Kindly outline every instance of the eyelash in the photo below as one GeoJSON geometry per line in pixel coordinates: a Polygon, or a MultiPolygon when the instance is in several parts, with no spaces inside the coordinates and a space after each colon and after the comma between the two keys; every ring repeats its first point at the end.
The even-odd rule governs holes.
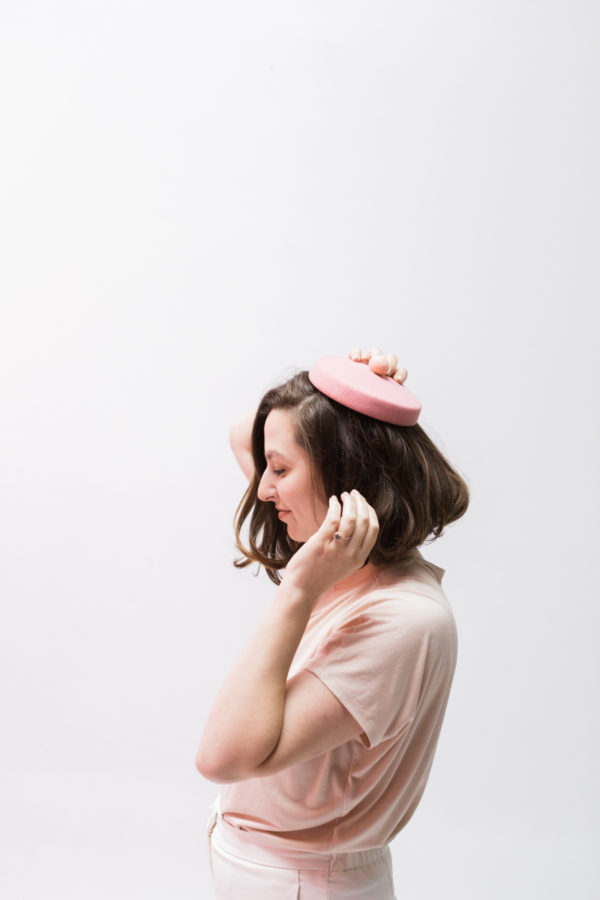
{"type": "Polygon", "coordinates": [[[284,470],[282,469],[273,469],[273,473],[278,476],[283,474],[284,470]]]}

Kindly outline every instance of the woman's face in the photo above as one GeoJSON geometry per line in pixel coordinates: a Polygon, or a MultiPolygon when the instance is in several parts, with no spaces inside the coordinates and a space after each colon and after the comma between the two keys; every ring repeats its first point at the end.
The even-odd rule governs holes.
{"type": "Polygon", "coordinates": [[[313,491],[310,462],[307,452],[295,442],[292,412],[287,409],[273,409],[266,418],[264,428],[264,446],[267,465],[260,482],[258,490],[258,496],[260,500],[274,503],[281,521],[286,524],[290,539],[299,542],[304,542],[317,531],[327,514],[328,506],[313,491]]]}

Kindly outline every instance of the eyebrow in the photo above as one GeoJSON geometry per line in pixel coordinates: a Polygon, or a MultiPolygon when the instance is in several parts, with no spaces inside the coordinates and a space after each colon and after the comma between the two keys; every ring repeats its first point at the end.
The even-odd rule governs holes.
{"type": "Polygon", "coordinates": [[[265,455],[266,460],[270,460],[272,458],[276,456],[280,457],[284,459],[288,459],[285,454],[277,450],[269,450],[265,455]]]}

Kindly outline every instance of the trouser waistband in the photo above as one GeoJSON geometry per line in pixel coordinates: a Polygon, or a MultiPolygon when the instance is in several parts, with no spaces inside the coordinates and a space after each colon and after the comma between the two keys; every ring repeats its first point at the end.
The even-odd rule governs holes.
{"type": "Polygon", "coordinates": [[[333,871],[360,868],[373,862],[389,852],[387,845],[367,850],[335,853],[318,853],[314,851],[267,847],[260,841],[262,836],[230,826],[217,812],[214,819],[214,826],[210,834],[215,846],[234,856],[257,864],[282,868],[333,871]]]}

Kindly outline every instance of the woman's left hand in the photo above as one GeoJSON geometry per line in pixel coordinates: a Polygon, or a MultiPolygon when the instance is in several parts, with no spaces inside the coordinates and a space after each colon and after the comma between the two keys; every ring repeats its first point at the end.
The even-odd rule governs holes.
{"type": "Polygon", "coordinates": [[[330,498],[328,512],[320,527],[293,556],[286,569],[284,581],[317,600],[319,596],[335,584],[362,567],[369,555],[376,541],[379,529],[377,514],[357,490],[341,493],[343,507],[335,496],[330,498]]]}
{"type": "Polygon", "coordinates": [[[197,768],[205,777],[218,782],[233,782],[273,773],[318,755],[360,735],[363,729],[336,697],[310,671],[301,671],[288,681],[289,670],[315,603],[323,592],[361,567],[373,548],[379,527],[375,511],[358,492],[342,493],[343,508],[335,496],[330,499],[328,512],[321,526],[292,557],[272,603],[219,691],[208,718],[196,759],[197,768]]]}

